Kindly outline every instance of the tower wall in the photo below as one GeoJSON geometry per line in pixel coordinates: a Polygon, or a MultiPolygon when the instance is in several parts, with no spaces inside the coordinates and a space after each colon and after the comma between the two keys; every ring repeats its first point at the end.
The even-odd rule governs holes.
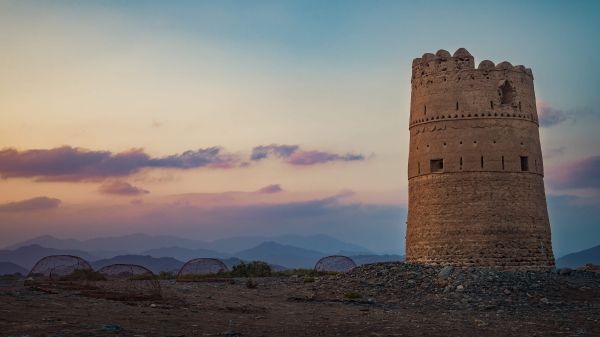
{"type": "Polygon", "coordinates": [[[504,62],[496,66],[490,61],[483,61],[475,69],[473,57],[462,47],[452,56],[444,50],[413,60],[413,68],[410,121],[410,144],[408,169],[409,187],[409,208],[407,225],[406,258],[411,262],[489,266],[505,269],[548,269],[554,266],[543,180],[543,163],[540,143],[532,73],[530,69],[504,62]]]}

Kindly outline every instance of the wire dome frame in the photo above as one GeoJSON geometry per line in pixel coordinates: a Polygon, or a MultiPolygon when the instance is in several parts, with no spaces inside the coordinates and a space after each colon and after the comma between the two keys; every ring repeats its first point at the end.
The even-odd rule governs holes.
{"type": "Polygon", "coordinates": [[[72,255],[51,255],[42,258],[35,264],[27,276],[36,279],[41,279],[58,280],[68,276],[79,270],[86,271],[93,271],[92,267],[87,261],[80,257],[72,255]]]}
{"type": "Polygon", "coordinates": [[[139,300],[156,299],[161,298],[161,287],[153,272],[147,268],[140,265],[130,264],[113,264],[100,268],[97,272],[103,275],[106,281],[96,282],[96,285],[102,292],[93,292],[89,295],[110,299],[123,300],[139,300]]]}
{"type": "Polygon", "coordinates": [[[105,266],[97,270],[97,272],[103,275],[107,279],[131,279],[148,277],[152,278],[155,276],[153,272],[147,268],[140,265],[130,264],[114,264],[105,266]]]}
{"type": "Polygon", "coordinates": [[[351,270],[357,266],[355,262],[349,257],[340,255],[333,255],[324,257],[317,261],[314,267],[315,271],[324,272],[333,272],[342,273],[347,272],[351,270]]]}
{"type": "Polygon", "coordinates": [[[179,271],[177,275],[177,280],[184,280],[192,278],[196,275],[208,275],[215,274],[224,273],[229,271],[228,267],[220,260],[215,258],[197,258],[189,261],[184,264],[179,271]]]}

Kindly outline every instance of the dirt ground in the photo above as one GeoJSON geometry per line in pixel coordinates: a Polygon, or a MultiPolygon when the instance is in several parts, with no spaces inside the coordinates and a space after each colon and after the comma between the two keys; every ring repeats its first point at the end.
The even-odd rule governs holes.
{"type": "Polygon", "coordinates": [[[567,305],[563,302],[534,304],[511,303],[489,306],[473,305],[452,296],[424,295],[416,301],[410,294],[381,288],[372,298],[368,292],[373,286],[368,284],[358,285],[326,277],[305,284],[305,278],[259,278],[255,289],[247,288],[244,278],[233,283],[219,282],[176,283],[172,281],[162,281],[163,300],[127,302],[82,296],[76,291],[60,291],[54,294],[31,290],[21,282],[0,285],[0,336],[258,336],[600,336],[600,300],[597,295],[573,298],[567,305]]]}

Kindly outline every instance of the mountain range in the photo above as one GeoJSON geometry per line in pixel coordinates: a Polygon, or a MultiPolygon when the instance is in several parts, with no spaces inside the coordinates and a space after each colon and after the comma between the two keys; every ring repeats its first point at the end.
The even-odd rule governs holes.
{"type": "Polygon", "coordinates": [[[10,249],[36,244],[47,248],[84,250],[96,256],[107,257],[116,252],[120,254],[138,254],[167,247],[176,247],[196,250],[203,249],[230,255],[241,250],[249,249],[267,241],[271,241],[286,245],[332,254],[342,251],[347,251],[363,253],[372,253],[367,249],[359,245],[342,241],[327,235],[320,234],[307,236],[297,235],[284,235],[271,237],[261,236],[244,236],[208,241],[197,240],[163,235],[156,236],[137,233],[128,235],[113,237],[103,237],[84,240],[70,239],[62,239],[47,235],[41,236],[6,247],[10,249]]]}
{"type": "Polygon", "coordinates": [[[577,252],[566,255],[556,260],[556,267],[561,268],[568,267],[573,268],[584,265],[589,263],[596,264],[600,264],[600,245],[594,247],[577,252]]]}
{"type": "MultiPolygon", "coordinates": [[[[120,237],[108,237],[85,240],[61,239],[50,236],[42,236],[11,246],[0,251],[0,275],[28,271],[40,259],[49,255],[77,255],[88,261],[96,268],[115,263],[131,263],[145,266],[154,272],[166,271],[171,272],[177,271],[186,261],[200,257],[210,257],[219,258],[230,267],[242,261],[260,260],[271,264],[273,268],[279,270],[287,268],[312,268],[321,257],[329,255],[348,255],[359,265],[368,263],[392,261],[402,261],[405,257],[395,254],[373,254],[363,247],[336,239],[326,235],[303,236],[293,235],[279,236],[270,238],[255,236],[238,237],[207,242],[169,236],[152,236],[144,234],[133,234],[120,237]]],[[[600,245],[595,247],[561,257],[556,260],[557,267],[575,267],[589,263],[600,264],[600,245]]]]}

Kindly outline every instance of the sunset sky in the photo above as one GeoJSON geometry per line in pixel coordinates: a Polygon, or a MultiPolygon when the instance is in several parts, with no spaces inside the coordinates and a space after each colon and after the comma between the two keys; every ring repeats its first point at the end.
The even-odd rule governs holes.
{"type": "Polygon", "coordinates": [[[0,247],[43,234],[78,238],[135,233],[166,234],[208,240],[231,236],[323,233],[379,251],[403,251],[407,193],[408,126],[411,60],[427,52],[467,48],[476,60],[507,61],[532,67],[541,125],[540,131],[545,164],[545,180],[555,252],[558,256],[600,244],[600,65],[600,23],[598,2],[504,1],[489,2],[405,1],[0,1],[0,247]]]}

